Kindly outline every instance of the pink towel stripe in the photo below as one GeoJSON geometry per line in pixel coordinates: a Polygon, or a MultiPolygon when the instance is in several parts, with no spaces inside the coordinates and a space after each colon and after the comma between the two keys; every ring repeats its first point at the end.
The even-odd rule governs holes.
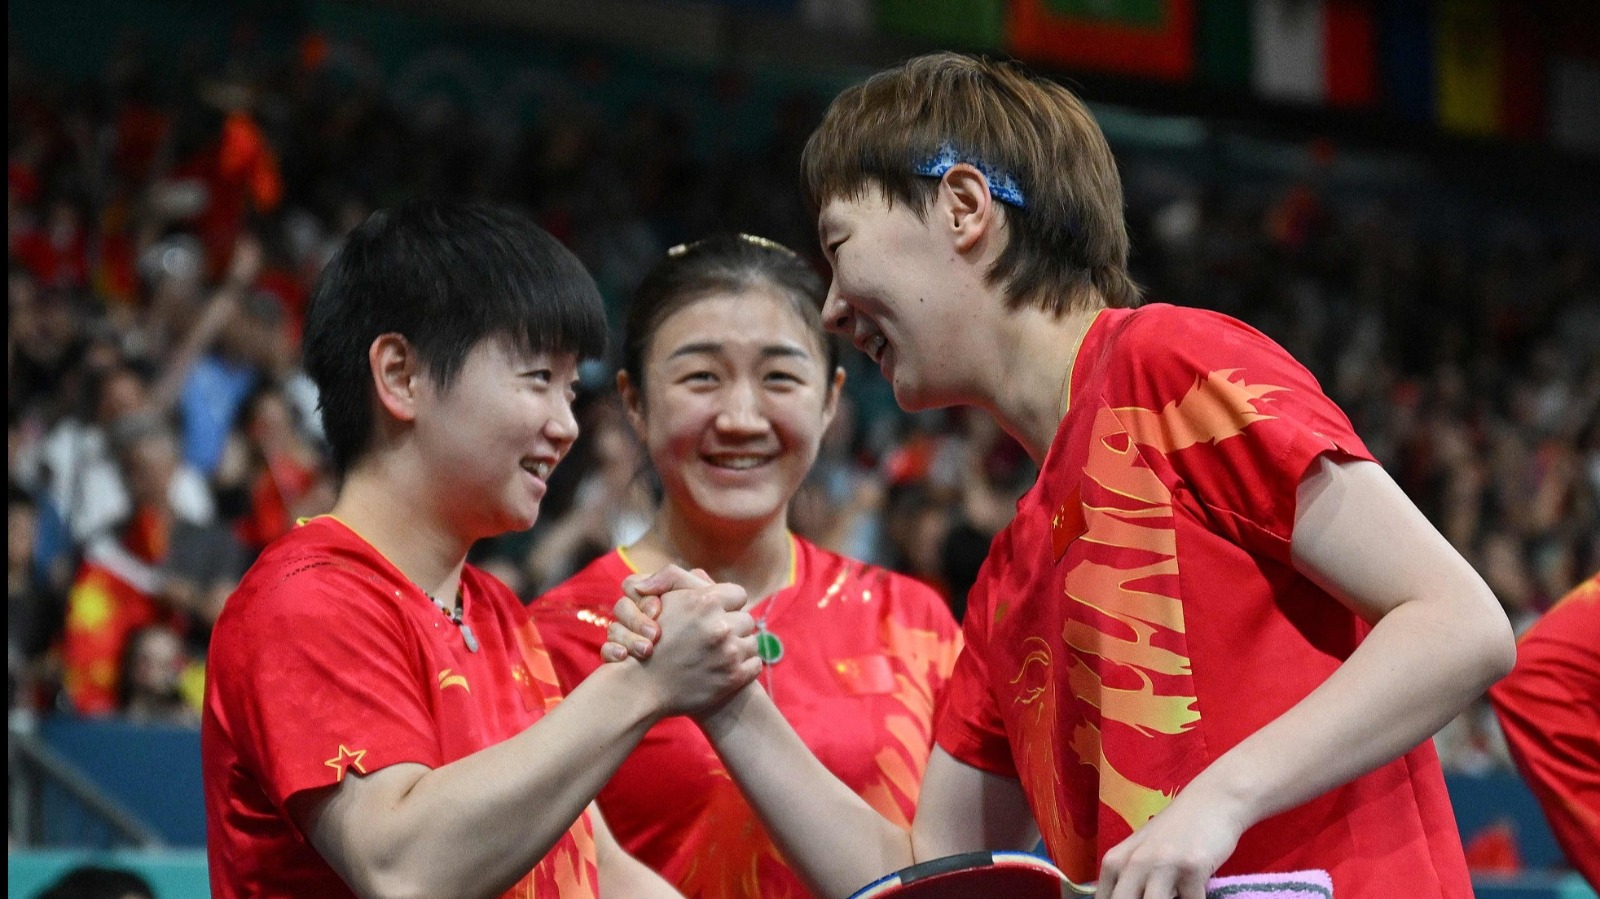
{"type": "Polygon", "coordinates": [[[1306,870],[1295,872],[1231,876],[1211,879],[1207,884],[1207,899],[1333,899],[1333,889],[1330,875],[1324,870],[1306,870]]]}

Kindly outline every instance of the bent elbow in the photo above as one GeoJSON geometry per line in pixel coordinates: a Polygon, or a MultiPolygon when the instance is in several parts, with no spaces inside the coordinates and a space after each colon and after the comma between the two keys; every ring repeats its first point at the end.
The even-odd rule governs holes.
{"type": "Polygon", "coordinates": [[[437,896],[442,894],[430,890],[421,878],[396,870],[375,873],[358,892],[363,899],[425,899],[430,896],[437,896]]]}
{"type": "Polygon", "coordinates": [[[1490,672],[1490,684],[1496,682],[1509,675],[1515,667],[1517,657],[1516,640],[1507,622],[1500,638],[1494,641],[1494,645],[1490,651],[1490,659],[1488,665],[1490,672]]]}
{"type": "Polygon", "coordinates": [[[1476,667],[1482,680],[1482,689],[1486,690],[1495,683],[1510,674],[1516,663],[1516,640],[1508,619],[1496,604],[1492,611],[1484,615],[1474,642],[1476,667]]]}
{"type": "Polygon", "coordinates": [[[454,894],[441,890],[442,885],[430,883],[426,872],[405,863],[404,859],[396,858],[388,860],[376,860],[362,871],[357,881],[351,884],[355,893],[363,899],[424,899],[454,894]]]}

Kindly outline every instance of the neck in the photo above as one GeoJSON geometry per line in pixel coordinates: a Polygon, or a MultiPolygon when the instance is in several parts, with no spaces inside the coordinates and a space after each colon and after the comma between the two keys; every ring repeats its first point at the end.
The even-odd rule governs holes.
{"type": "Polygon", "coordinates": [[[746,589],[751,604],[770,595],[788,585],[791,559],[791,543],[784,513],[765,521],[746,525],[690,520],[670,501],[664,502],[650,528],[629,550],[633,562],[642,572],[651,572],[670,562],[687,569],[702,568],[716,581],[736,583],[746,589]]]}
{"type": "Polygon", "coordinates": [[[1086,308],[1080,308],[1058,315],[1033,307],[1013,313],[1008,320],[1008,344],[1016,349],[1002,361],[994,389],[986,391],[988,403],[983,404],[1006,432],[1019,441],[1037,466],[1042,464],[1068,407],[1070,379],[1084,335],[1104,305],[1097,301],[1086,308]]]}
{"type": "Polygon", "coordinates": [[[453,529],[422,489],[412,485],[425,484],[426,480],[394,471],[380,462],[368,462],[350,471],[330,514],[360,536],[425,593],[438,597],[455,597],[459,586],[462,567],[474,538],[453,529]]]}

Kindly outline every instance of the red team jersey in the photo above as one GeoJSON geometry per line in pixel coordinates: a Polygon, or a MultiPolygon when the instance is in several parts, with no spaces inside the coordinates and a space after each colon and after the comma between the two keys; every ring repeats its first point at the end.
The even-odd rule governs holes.
{"type": "Polygon", "coordinates": [[[1525,633],[1519,642],[1517,662],[1513,672],[1488,692],[1501,722],[1510,749],[1573,866],[1598,890],[1600,886],[1600,573],[1583,581],[1525,633]]]}
{"type": "MultiPolygon", "coordinates": [[[[1102,311],[1083,341],[1071,379],[1071,403],[1033,488],[1020,500],[1015,520],[998,536],[968,601],[966,642],[936,724],[937,743],[956,758],[986,771],[1020,778],[1053,859],[1073,879],[1094,879],[1102,855],[1154,816],[1203,768],[1306,696],[1348,657],[1369,630],[1356,615],[1294,570],[1289,556],[1297,486],[1319,457],[1370,460],[1369,452],[1311,375],[1269,339],[1236,320],[1215,313],[1158,304],[1102,311]]],[[[1427,742],[1389,764],[1246,831],[1221,874],[1328,869],[1341,899],[1471,897],[1465,860],[1435,752],[1427,742]]]]}
{"type": "MultiPolygon", "coordinates": [[[[367,774],[396,763],[411,762],[437,768],[525,731],[559,701],[561,694],[537,630],[525,626],[522,605],[499,581],[467,565],[462,574],[464,617],[480,643],[480,652],[469,652],[459,631],[420,590],[366,542],[333,517],[318,517],[268,546],[225,605],[211,639],[201,740],[212,892],[217,897],[333,897],[354,895],[298,829],[285,806],[300,791],[333,786],[352,773],[367,774]]],[[[592,899],[598,892],[593,831],[586,813],[506,897],[592,899]]]]}
{"type": "MultiPolygon", "coordinates": [[[[752,610],[783,643],[784,657],[766,669],[761,680],[780,711],[822,763],[889,820],[909,828],[931,744],[934,701],[948,677],[960,647],[960,633],[946,605],[934,590],[910,578],[835,554],[793,537],[791,584],[752,610]]],[[[693,899],[780,899],[809,896],[797,876],[788,869],[701,731],[688,718],[669,718],[651,729],[598,797],[600,808],[621,845],[693,899]]],[[[600,651],[623,578],[635,572],[620,549],[602,557],[529,606],[545,638],[561,683],[569,689],[600,665],[600,651]]]]}

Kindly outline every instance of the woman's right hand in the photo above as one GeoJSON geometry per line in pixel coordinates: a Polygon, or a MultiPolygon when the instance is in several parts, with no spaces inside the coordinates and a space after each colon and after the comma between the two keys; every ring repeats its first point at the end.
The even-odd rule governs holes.
{"type": "Polygon", "coordinates": [[[635,626],[640,631],[615,634],[629,646],[647,648],[639,661],[659,696],[661,710],[667,714],[699,713],[715,706],[759,675],[762,663],[756,652],[755,621],[744,609],[748,595],[738,584],[712,582],[703,571],[688,572],[674,565],[647,577],[632,576],[623,583],[627,595],[621,603],[631,603],[634,608],[621,610],[628,618],[615,622],[611,628],[635,626]]]}

